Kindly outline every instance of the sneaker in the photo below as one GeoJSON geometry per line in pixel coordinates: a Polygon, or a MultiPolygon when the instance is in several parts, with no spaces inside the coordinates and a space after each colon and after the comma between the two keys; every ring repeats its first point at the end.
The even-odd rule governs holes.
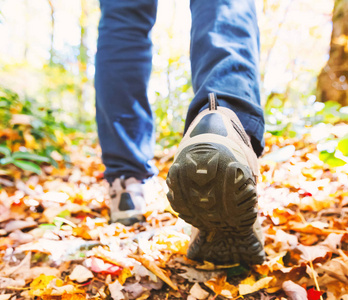
{"type": "Polygon", "coordinates": [[[112,223],[119,222],[123,224],[128,226],[140,221],[144,221],[144,215],[146,206],[143,189],[143,184],[138,180],[132,177],[127,179],[122,177],[120,178],[116,178],[110,186],[109,192],[110,198],[110,220],[112,223]]]}
{"type": "Polygon", "coordinates": [[[218,106],[215,94],[209,94],[209,108],[201,112],[193,121],[180,144],[172,165],[168,173],[167,182],[169,189],[167,196],[174,210],[179,213],[180,217],[195,227],[192,231],[191,240],[187,255],[192,260],[212,262],[216,264],[233,264],[237,263],[256,264],[261,264],[264,260],[263,240],[259,223],[257,219],[257,203],[256,180],[258,172],[257,158],[251,145],[250,140],[236,114],[228,108],[218,106]]]}

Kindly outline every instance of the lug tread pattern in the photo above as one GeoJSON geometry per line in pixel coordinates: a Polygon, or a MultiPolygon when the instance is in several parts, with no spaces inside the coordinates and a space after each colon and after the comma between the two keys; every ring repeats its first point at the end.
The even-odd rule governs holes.
{"type": "Polygon", "coordinates": [[[217,264],[243,263],[250,264],[262,264],[265,255],[262,243],[258,239],[253,230],[253,226],[257,217],[257,201],[256,184],[249,168],[237,161],[232,153],[223,145],[212,143],[203,143],[189,146],[182,150],[175,162],[168,172],[167,183],[169,190],[167,195],[173,209],[178,212],[180,217],[201,231],[190,247],[187,254],[190,259],[202,261],[211,261],[217,264]]]}

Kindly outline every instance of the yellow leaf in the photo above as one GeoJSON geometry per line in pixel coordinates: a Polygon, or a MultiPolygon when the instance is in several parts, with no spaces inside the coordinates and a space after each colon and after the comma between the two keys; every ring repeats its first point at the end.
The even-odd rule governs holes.
{"type": "Polygon", "coordinates": [[[259,280],[255,282],[254,276],[251,276],[242,281],[241,285],[240,283],[239,286],[239,291],[240,295],[244,295],[248,294],[253,293],[262,289],[267,288],[268,288],[269,284],[273,279],[273,277],[266,277],[259,280]]]}
{"type": "Polygon", "coordinates": [[[31,149],[39,149],[39,145],[36,141],[34,137],[29,133],[25,132],[24,134],[25,146],[26,148],[31,149]]]}
{"type": "Polygon", "coordinates": [[[120,275],[118,276],[118,280],[121,285],[123,285],[125,283],[126,279],[132,276],[132,274],[129,268],[123,268],[120,275]]]}
{"type": "Polygon", "coordinates": [[[218,295],[221,295],[225,297],[230,299],[236,297],[238,293],[238,287],[237,287],[226,282],[226,276],[227,275],[223,274],[221,276],[215,277],[204,283],[204,284],[208,287],[218,295]]]}
{"type": "Polygon", "coordinates": [[[187,252],[188,247],[189,243],[189,237],[185,235],[178,232],[162,232],[154,238],[155,241],[157,245],[162,245],[163,247],[164,245],[163,250],[167,250],[171,252],[172,254],[176,253],[185,255],[187,252]]]}
{"type": "Polygon", "coordinates": [[[58,130],[54,130],[54,133],[56,137],[57,141],[59,145],[64,145],[65,139],[64,141],[64,136],[63,132],[58,130]]]}
{"type": "Polygon", "coordinates": [[[254,275],[252,275],[248,277],[243,280],[242,280],[240,284],[247,285],[251,285],[255,284],[256,280],[254,275]]]}
{"type": "Polygon", "coordinates": [[[60,279],[58,279],[55,281],[55,285],[58,287],[62,287],[64,284],[62,280],[60,279]]]}
{"type": "Polygon", "coordinates": [[[31,296],[40,296],[44,295],[47,291],[47,286],[52,280],[56,278],[56,277],[51,275],[47,276],[43,274],[40,275],[40,276],[34,279],[30,285],[30,290],[29,292],[31,296]]]}

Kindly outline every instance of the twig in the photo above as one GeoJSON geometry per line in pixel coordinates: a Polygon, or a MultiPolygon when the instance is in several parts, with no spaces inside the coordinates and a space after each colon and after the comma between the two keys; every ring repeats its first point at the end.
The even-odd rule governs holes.
{"type": "Polygon", "coordinates": [[[343,257],[343,259],[348,261],[348,256],[344,253],[342,249],[338,249],[338,253],[343,257]]]}
{"type": "MultiPolygon", "coordinates": [[[[316,288],[320,293],[320,289],[317,279],[316,274],[314,270],[313,264],[311,260],[309,260],[310,267],[312,272],[313,277],[316,287],[316,288]]],[[[320,294],[320,300],[323,300],[322,296],[320,294]]]]}

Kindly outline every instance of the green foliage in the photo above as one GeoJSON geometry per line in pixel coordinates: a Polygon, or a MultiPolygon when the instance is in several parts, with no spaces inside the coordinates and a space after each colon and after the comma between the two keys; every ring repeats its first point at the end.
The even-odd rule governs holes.
{"type": "MultiPolygon", "coordinates": [[[[175,145],[178,145],[182,138],[187,111],[190,102],[193,96],[192,87],[190,76],[190,72],[187,63],[183,57],[178,57],[169,59],[166,75],[168,93],[164,95],[159,91],[156,92],[156,101],[153,103],[152,108],[156,117],[155,121],[157,134],[156,138],[157,144],[162,148],[169,148],[175,145]]],[[[163,72],[159,73],[163,76],[163,72]]]]}
{"type": "Polygon", "coordinates": [[[57,121],[57,115],[62,111],[42,106],[34,99],[27,99],[21,100],[18,94],[10,90],[0,87],[0,117],[2,121],[0,124],[0,151],[4,156],[1,160],[2,165],[12,164],[22,169],[31,171],[36,173],[40,173],[40,168],[33,161],[39,163],[45,162],[57,166],[57,164],[51,156],[52,152],[56,152],[68,159],[65,148],[71,141],[66,137],[70,133],[74,132],[74,129],[69,128],[61,121],[57,121]],[[28,152],[33,150],[35,153],[28,152]]]}
{"type": "Polygon", "coordinates": [[[346,164],[346,162],[341,159],[336,157],[335,154],[335,152],[329,152],[325,150],[324,150],[320,152],[319,156],[320,160],[321,160],[325,163],[326,163],[332,167],[337,167],[342,166],[346,164]]]}
{"type": "Polygon", "coordinates": [[[337,150],[339,150],[343,155],[348,156],[348,135],[345,136],[339,141],[337,146],[337,150]]]}
{"type": "Polygon", "coordinates": [[[324,162],[333,167],[337,167],[345,165],[348,161],[348,134],[341,138],[336,138],[331,135],[327,138],[320,144],[318,146],[320,150],[319,158],[324,162]]]}
{"type": "MultiPolygon", "coordinates": [[[[297,108],[287,107],[287,100],[284,95],[272,94],[265,108],[266,131],[276,136],[281,136],[291,138],[296,136],[300,138],[304,134],[309,134],[315,125],[322,125],[325,129],[340,122],[344,122],[348,121],[348,107],[342,107],[338,102],[329,101],[324,103],[311,101],[314,97],[309,96],[306,104],[300,101],[297,108]]],[[[332,134],[328,135],[323,134],[316,142],[318,142],[319,158],[330,166],[335,167],[342,166],[348,162],[348,135],[342,138],[338,138],[332,134]]],[[[284,156],[285,157],[284,153],[274,153],[269,154],[269,158],[278,161],[284,156]]],[[[267,159],[268,155],[263,158],[267,159]]]]}
{"type": "Polygon", "coordinates": [[[44,163],[42,162],[50,163],[50,159],[47,157],[34,154],[27,152],[23,152],[17,151],[12,153],[10,149],[4,145],[0,145],[0,153],[4,155],[3,156],[0,160],[0,165],[4,166],[10,164],[12,164],[23,170],[29,171],[37,174],[41,174],[41,170],[39,164],[36,164],[39,163],[44,163]],[[33,161],[37,162],[35,163],[33,161]]]}

